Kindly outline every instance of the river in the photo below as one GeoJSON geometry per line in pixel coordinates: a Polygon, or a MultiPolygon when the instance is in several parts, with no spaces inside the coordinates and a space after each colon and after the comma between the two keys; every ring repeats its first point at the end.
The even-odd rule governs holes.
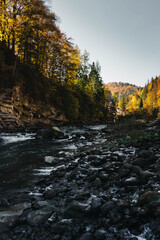
{"type": "Polygon", "coordinates": [[[101,130],[107,126],[105,125],[97,125],[95,126],[86,126],[81,128],[76,126],[66,127],[61,127],[61,129],[65,134],[67,138],[54,140],[39,140],[35,138],[35,133],[24,132],[22,133],[0,133],[0,183],[1,181],[0,190],[0,195],[2,196],[10,192],[27,190],[31,188],[35,182],[43,176],[48,175],[54,168],[45,163],[45,157],[48,156],[58,157],[61,155],[71,155],[76,152],[86,147],[90,147],[94,144],[103,143],[107,141],[107,140],[97,133],[93,141],[88,141],[85,136],[88,132],[101,130]]]}

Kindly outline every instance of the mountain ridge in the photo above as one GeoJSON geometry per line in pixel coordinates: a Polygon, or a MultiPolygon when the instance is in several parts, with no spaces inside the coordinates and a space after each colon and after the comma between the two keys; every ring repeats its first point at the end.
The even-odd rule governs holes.
{"type": "Polygon", "coordinates": [[[112,94],[113,95],[117,92],[120,97],[122,95],[125,96],[131,95],[137,92],[143,88],[138,86],[137,86],[133,84],[121,82],[110,82],[104,85],[107,87],[108,87],[112,94]]]}

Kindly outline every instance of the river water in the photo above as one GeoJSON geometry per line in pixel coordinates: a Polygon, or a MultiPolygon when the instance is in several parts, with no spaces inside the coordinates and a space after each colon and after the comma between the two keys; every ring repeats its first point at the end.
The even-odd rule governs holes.
{"type": "Polygon", "coordinates": [[[66,134],[67,138],[55,140],[39,140],[35,138],[36,133],[30,133],[26,132],[22,133],[0,133],[0,193],[1,197],[9,192],[13,192],[18,190],[23,191],[31,188],[36,181],[45,175],[49,175],[53,168],[49,166],[45,162],[45,157],[48,156],[58,157],[61,155],[71,155],[85,147],[90,147],[94,144],[103,143],[108,140],[104,138],[97,133],[93,141],[88,141],[84,135],[89,132],[93,131],[97,131],[102,129],[106,127],[106,125],[99,125],[97,126],[88,126],[81,128],[73,126],[74,127],[62,127],[61,130],[66,134]]]}

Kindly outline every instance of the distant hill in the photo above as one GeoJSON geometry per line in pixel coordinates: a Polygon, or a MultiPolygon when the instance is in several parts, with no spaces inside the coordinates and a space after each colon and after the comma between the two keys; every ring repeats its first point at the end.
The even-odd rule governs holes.
{"type": "Polygon", "coordinates": [[[118,82],[111,82],[107,84],[104,85],[107,87],[108,87],[112,94],[112,95],[116,92],[120,93],[119,94],[119,95],[123,95],[125,96],[133,94],[137,92],[142,89],[142,88],[132,84],[120,82],[116,83],[118,82]]]}

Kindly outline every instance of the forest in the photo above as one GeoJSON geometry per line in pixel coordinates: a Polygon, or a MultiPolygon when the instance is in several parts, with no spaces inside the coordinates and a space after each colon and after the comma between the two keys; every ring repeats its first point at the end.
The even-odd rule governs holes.
{"type": "Polygon", "coordinates": [[[139,117],[148,118],[148,119],[152,118],[156,118],[160,116],[160,77],[156,77],[154,80],[152,77],[151,81],[148,81],[148,85],[147,83],[144,88],[137,88],[137,91],[133,93],[131,91],[130,93],[126,95],[122,94],[121,95],[116,92],[113,94],[115,105],[115,107],[121,110],[123,115],[133,115],[139,117]]]}
{"type": "Polygon", "coordinates": [[[107,117],[112,118],[114,112],[110,110],[110,104],[111,94],[109,90],[105,88],[100,74],[101,68],[98,62],[89,63],[89,54],[86,50],[82,54],[78,47],[73,44],[71,40],[59,28],[56,14],[50,11],[43,0],[3,0],[0,9],[0,14],[2,17],[0,23],[0,90],[11,88],[20,83],[22,91],[26,95],[30,95],[34,100],[52,104],[63,111],[68,119],[74,120],[79,119],[101,120],[107,117]]]}
{"type": "Polygon", "coordinates": [[[119,85],[115,83],[104,85],[101,75],[101,67],[98,61],[90,63],[89,58],[89,53],[85,50],[82,54],[78,47],[72,43],[72,40],[63,33],[59,27],[58,22],[58,18],[42,0],[3,0],[0,6],[0,14],[1,18],[0,25],[0,89],[1,92],[8,88],[12,89],[15,85],[20,85],[24,95],[28,95],[33,98],[35,102],[40,101],[46,104],[48,103],[63,111],[68,119],[75,121],[78,120],[88,120],[93,121],[106,120],[113,120],[117,114],[117,118],[119,115],[137,115],[143,117],[158,117],[160,109],[160,78],[153,79],[143,88],[136,88],[136,86],[120,82],[119,85]],[[120,88],[123,89],[122,94],[118,94],[120,88]],[[116,90],[112,92],[112,85],[116,90]]]}

